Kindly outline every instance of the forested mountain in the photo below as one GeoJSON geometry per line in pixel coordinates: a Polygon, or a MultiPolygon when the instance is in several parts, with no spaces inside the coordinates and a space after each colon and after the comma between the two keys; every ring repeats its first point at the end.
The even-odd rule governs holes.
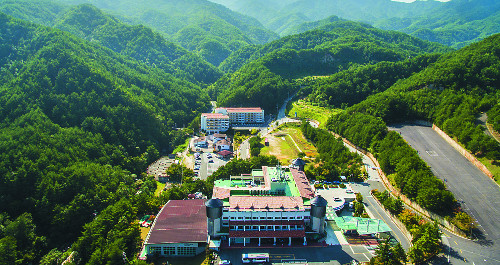
{"type": "Polygon", "coordinates": [[[129,23],[146,25],[161,33],[165,37],[189,50],[197,53],[213,65],[218,66],[231,52],[249,44],[263,44],[278,38],[276,34],[264,28],[257,20],[232,11],[223,6],[204,0],[101,0],[97,1],[91,0],[71,0],[62,2],[70,4],[90,3],[108,12],[129,23]]]}
{"type": "Polygon", "coordinates": [[[121,54],[159,68],[180,78],[203,85],[215,82],[221,76],[221,72],[213,66],[198,56],[173,43],[167,41],[159,34],[144,26],[130,26],[105,13],[93,6],[86,4],[68,8],[63,5],[52,2],[41,2],[41,7],[29,1],[7,1],[0,4],[0,10],[6,10],[11,14],[20,18],[26,18],[31,21],[43,20],[45,25],[52,26],[69,32],[77,36],[109,48],[121,54]],[[42,14],[40,20],[37,14],[42,14]],[[55,9],[57,12],[48,12],[55,9]],[[50,13],[50,15],[43,14],[50,13]]]}
{"type": "Polygon", "coordinates": [[[500,32],[499,24],[500,16],[500,2],[493,0],[452,0],[448,2],[430,1],[415,1],[411,3],[404,3],[387,0],[354,0],[350,1],[336,0],[322,0],[316,1],[300,0],[282,1],[212,0],[214,2],[221,3],[236,11],[256,18],[268,28],[278,33],[282,36],[303,32],[299,29],[307,26],[309,22],[326,19],[331,16],[337,16],[343,19],[366,22],[382,29],[398,30],[426,40],[433,41],[458,48],[479,40],[496,33],[500,32]]]}
{"type": "Polygon", "coordinates": [[[176,124],[188,124],[196,115],[197,111],[204,111],[209,107],[208,98],[199,87],[191,83],[177,79],[161,70],[128,59],[110,50],[74,37],[69,34],[16,20],[2,14],[0,36],[2,40],[0,63],[1,69],[2,91],[0,99],[2,107],[0,111],[3,121],[14,120],[33,108],[40,108],[52,121],[63,126],[81,126],[87,130],[102,134],[106,141],[123,146],[127,152],[143,152],[151,144],[157,148],[168,149],[168,131],[176,124]]]}
{"type": "Polygon", "coordinates": [[[440,58],[441,54],[426,54],[402,61],[394,62],[385,61],[372,65],[362,65],[349,68],[348,70],[342,71],[325,78],[321,78],[307,83],[307,87],[303,89],[302,94],[307,95],[308,100],[318,103],[323,106],[331,106],[337,108],[344,108],[360,102],[367,98],[368,96],[382,92],[389,88],[398,81],[409,77],[413,74],[421,71],[440,58]]]}
{"type": "MultiPolygon", "coordinates": [[[[443,55],[434,63],[405,79],[401,79],[384,92],[369,96],[366,100],[347,109],[346,113],[364,113],[368,115],[382,118],[385,122],[389,123],[415,119],[422,119],[432,121],[448,133],[458,139],[470,151],[480,157],[484,156],[494,160],[500,160],[500,145],[490,137],[483,133],[484,128],[475,123],[477,115],[482,111],[487,111],[491,108],[498,105],[500,94],[498,90],[500,83],[500,33],[478,43],[470,45],[455,52],[443,55]]],[[[365,79],[365,84],[373,81],[365,79]]],[[[317,100],[314,96],[310,100],[317,100]]],[[[491,111],[492,115],[495,115],[495,111],[491,111]]]]}
{"type": "MultiPolygon", "coordinates": [[[[0,264],[35,264],[53,247],[61,249],[72,244],[79,237],[77,244],[73,246],[81,263],[102,264],[125,253],[130,259],[134,258],[139,246],[139,232],[134,220],[138,211],[145,212],[148,204],[144,202],[155,191],[156,183],[140,175],[149,163],[158,158],[160,150],[169,151],[184,132],[172,130],[177,126],[187,125],[210,106],[208,96],[199,86],[177,78],[162,70],[123,56],[111,50],[62,31],[21,21],[0,13],[0,227],[0,264]],[[97,233],[93,225],[103,229],[97,233]],[[92,221],[92,225],[83,226],[92,221]]],[[[61,258],[62,252],[52,251],[49,256],[55,260],[61,258]]]]}
{"type": "MultiPolygon", "coordinates": [[[[329,129],[347,138],[355,144],[372,152],[379,162],[382,169],[395,187],[399,188],[402,194],[427,209],[445,216],[454,223],[458,221],[457,205],[453,194],[447,190],[444,182],[436,178],[428,166],[397,132],[389,132],[386,124],[421,119],[433,122],[457,140],[480,159],[488,159],[492,165],[497,165],[500,158],[500,144],[483,132],[484,128],[480,125],[476,125],[476,117],[482,111],[491,110],[487,113],[496,116],[500,94],[498,90],[500,73],[500,33],[477,43],[454,52],[445,54],[421,70],[414,68],[415,73],[406,70],[405,63],[387,64],[347,71],[344,77],[339,74],[332,77],[327,84],[333,88],[341,88],[352,80],[352,89],[378,87],[373,85],[372,77],[378,78],[379,71],[401,71],[411,75],[407,78],[403,77],[386,90],[371,96],[360,103],[346,109],[341,113],[330,118],[327,125],[329,129]]],[[[314,91],[326,91],[319,85],[314,87],[314,91]]],[[[309,100],[315,100],[318,98],[313,96],[309,100]]],[[[324,102],[331,103],[331,99],[324,102]]]]}
{"type": "MultiPolygon", "coordinates": [[[[422,53],[435,52],[445,52],[453,50],[442,45],[422,40],[402,33],[377,29],[367,24],[360,23],[349,21],[337,20],[333,18],[335,21],[304,33],[288,36],[264,45],[245,47],[235,52],[221,64],[220,68],[227,72],[232,72],[238,69],[246,63],[256,60],[266,55],[285,49],[302,50],[310,49],[323,50],[327,51],[331,49],[336,51],[342,47],[349,49],[358,49],[365,45],[367,49],[362,51],[366,57],[361,61],[391,61],[405,59],[422,53]],[[353,46],[350,44],[357,44],[353,46]]],[[[355,63],[361,58],[344,57],[344,61],[348,61],[355,63]]],[[[335,73],[330,69],[326,69],[324,74],[335,73]]],[[[363,55],[357,54],[362,57],[363,55]]]]}
{"type": "Polygon", "coordinates": [[[421,54],[431,52],[442,52],[450,50],[441,45],[420,40],[402,33],[379,30],[365,24],[346,21],[337,21],[305,33],[289,36],[262,46],[254,46],[246,47],[235,53],[220,65],[224,70],[230,72],[247,63],[236,72],[228,74],[209,87],[209,92],[212,98],[217,98],[218,104],[225,106],[260,106],[267,110],[272,110],[295,89],[290,80],[307,76],[329,75],[356,65],[373,64],[384,61],[396,62],[421,54]]]}
{"type": "Polygon", "coordinates": [[[428,12],[424,15],[407,18],[403,17],[396,18],[392,18],[375,22],[374,25],[381,28],[386,29],[398,30],[426,40],[437,42],[457,48],[463,47],[469,44],[480,40],[492,35],[500,32],[500,2],[495,0],[452,0],[428,12]]]}
{"type": "Polygon", "coordinates": [[[305,22],[311,22],[321,20],[329,17],[333,15],[345,19],[370,23],[383,19],[394,17],[410,17],[422,15],[436,7],[444,4],[437,1],[417,1],[410,4],[386,0],[353,0],[349,1],[337,0],[319,0],[315,1],[303,0],[295,0],[283,1],[279,0],[259,1],[237,0],[213,0],[211,1],[223,4],[236,11],[256,18],[267,27],[284,36],[289,29],[297,26],[305,22]]]}

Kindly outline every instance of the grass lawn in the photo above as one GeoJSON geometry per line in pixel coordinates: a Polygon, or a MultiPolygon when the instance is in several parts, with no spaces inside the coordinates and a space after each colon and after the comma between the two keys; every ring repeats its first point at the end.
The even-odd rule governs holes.
{"type": "MultiPolygon", "coordinates": [[[[277,157],[280,161],[282,163],[286,165],[290,163],[294,159],[298,157],[298,155],[301,151],[305,153],[309,157],[314,157],[318,154],[315,147],[305,139],[299,127],[291,125],[284,126],[266,137],[269,141],[269,146],[266,146],[261,149],[261,155],[273,155],[277,157]]],[[[264,140],[262,143],[264,144],[264,140]]]]}
{"type": "Polygon", "coordinates": [[[299,100],[299,101],[292,103],[292,108],[288,111],[287,116],[291,117],[295,117],[295,113],[297,113],[297,117],[302,118],[307,118],[315,120],[320,123],[320,127],[324,128],[329,117],[338,113],[342,110],[338,109],[331,109],[312,105],[312,104],[304,102],[303,100],[299,100]]]}
{"type": "Polygon", "coordinates": [[[482,164],[486,166],[488,170],[492,173],[496,182],[496,183],[500,185],[500,166],[491,164],[493,161],[488,159],[484,157],[480,158],[477,159],[482,163],[482,164]]]}
{"type": "Polygon", "coordinates": [[[157,182],[157,186],[156,190],[154,194],[156,195],[154,196],[159,196],[160,194],[163,190],[165,188],[166,184],[164,183],[157,182]]]}

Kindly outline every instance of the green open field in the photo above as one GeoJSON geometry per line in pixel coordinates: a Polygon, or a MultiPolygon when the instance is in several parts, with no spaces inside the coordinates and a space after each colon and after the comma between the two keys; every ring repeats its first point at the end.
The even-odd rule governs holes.
{"type": "Polygon", "coordinates": [[[493,175],[496,183],[500,185],[500,166],[496,165],[493,164],[493,160],[488,159],[484,157],[478,158],[480,157],[477,157],[480,162],[484,165],[486,166],[486,167],[493,175]]]}
{"type": "Polygon", "coordinates": [[[300,100],[293,103],[291,109],[287,111],[287,116],[291,117],[295,117],[296,112],[298,118],[307,118],[315,120],[320,123],[320,127],[324,128],[329,117],[338,113],[342,110],[338,109],[332,109],[316,106],[313,105],[302,100],[300,100]]]}
{"type": "Polygon", "coordinates": [[[314,157],[318,154],[316,148],[312,144],[307,141],[300,130],[300,128],[296,125],[289,124],[289,125],[282,127],[275,131],[271,134],[266,137],[269,141],[270,145],[266,146],[261,149],[261,154],[266,155],[274,155],[279,159],[281,163],[285,164],[289,164],[293,159],[297,158],[300,152],[304,152],[307,157],[314,157]]]}

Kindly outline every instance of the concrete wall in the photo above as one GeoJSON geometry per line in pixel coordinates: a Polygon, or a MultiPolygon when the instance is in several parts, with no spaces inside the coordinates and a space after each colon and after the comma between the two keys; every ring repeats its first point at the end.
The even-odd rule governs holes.
{"type": "Polygon", "coordinates": [[[375,157],[369,152],[355,145],[346,139],[334,133],[331,133],[336,136],[341,138],[344,142],[362,153],[368,157],[374,164],[377,168],[377,171],[385,187],[390,191],[393,196],[398,197],[408,206],[414,210],[422,216],[429,221],[432,219],[438,222],[438,224],[445,228],[449,231],[459,236],[466,237],[465,233],[453,224],[444,219],[443,217],[434,213],[428,211],[409,199],[390,183],[385,173],[381,170],[380,165],[375,157]]]}
{"type": "Polygon", "coordinates": [[[460,153],[485,174],[492,179],[494,179],[494,177],[492,173],[475,157],[465,149],[461,146],[449,136],[437,126],[433,125],[432,127],[434,131],[435,131],[452,146],[460,153]]]}

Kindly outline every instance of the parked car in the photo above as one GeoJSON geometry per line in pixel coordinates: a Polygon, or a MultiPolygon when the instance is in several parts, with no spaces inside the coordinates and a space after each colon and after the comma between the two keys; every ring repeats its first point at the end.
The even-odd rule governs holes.
{"type": "Polygon", "coordinates": [[[213,163],[214,161],[212,159],[207,162],[209,163],[213,163]]]}
{"type": "Polygon", "coordinates": [[[222,260],[218,263],[221,265],[231,265],[231,262],[228,260],[222,260]]]}
{"type": "Polygon", "coordinates": [[[340,198],[336,197],[334,199],[335,202],[339,202],[342,201],[340,198]]]}

